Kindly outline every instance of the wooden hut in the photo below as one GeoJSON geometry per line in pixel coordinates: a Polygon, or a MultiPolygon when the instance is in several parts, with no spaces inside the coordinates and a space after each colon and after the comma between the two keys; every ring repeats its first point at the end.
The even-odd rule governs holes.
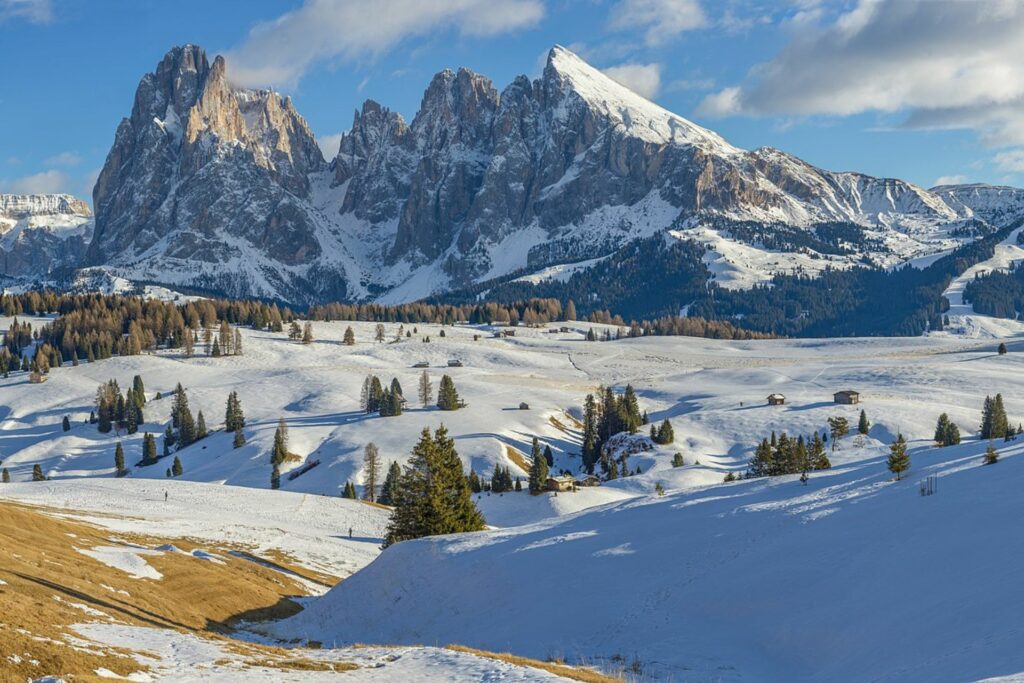
{"type": "Polygon", "coordinates": [[[769,406],[777,406],[785,404],[785,396],[780,393],[774,393],[767,396],[767,401],[769,406]]]}
{"type": "Polygon", "coordinates": [[[834,404],[840,404],[851,405],[860,403],[859,392],[851,390],[842,390],[834,394],[834,404]]]}

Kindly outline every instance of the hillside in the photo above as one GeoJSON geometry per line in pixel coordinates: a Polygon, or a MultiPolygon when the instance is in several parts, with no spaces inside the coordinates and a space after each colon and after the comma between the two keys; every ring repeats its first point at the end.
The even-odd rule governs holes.
{"type": "Polygon", "coordinates": [[[1006,528],[1019,506],[1017,491],[1024,474],[1021,443],[1001,445],[998,465],[981,465],[984,442],[939,450],[918,442],[912,453],[912,477],[893,482],[876,447],[854,462],[812,476],[806,488],[794,476],[743,482],[637,500],[514,529],[402,543],[385,551],[377,561],[293,618],[271,627],[275,635],[335,642],[462,642],[479,647],[508,647],[531,656],[598,662],[610,668],[623,661],[647,680],[704,681],[777,680],[800,681],[960,681],[1021,674],[1024,660],[1017,645],[1015,604],[1022,598],[1015,571],[1024,543],[1006,528]],[[936,495],[921,497],[918,481],[932,474],[938,478],[936,495]],[[337,616],[354,613],[368,615],[357,622],[337,616]],[[529,591],[508,591],[528,579],[529,591]]]}

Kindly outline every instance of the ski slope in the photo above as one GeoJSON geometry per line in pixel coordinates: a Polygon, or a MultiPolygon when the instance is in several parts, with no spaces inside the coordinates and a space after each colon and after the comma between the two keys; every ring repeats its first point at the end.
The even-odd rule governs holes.
{"type": "Polygon", "coordinates": [[[969,268],[951,282],[949,286],[943,294],[951,305],[947,314],[950,321],[947,331],[958,335],[979,338],[991,338],[1021,335],[1024,331],[1024,324],[1018,321],[975,314],[971,305],[964,302],[963,296],[966,286],[977,276],[996,271],[1006,271],[1015,264],[1024,261],[1024,248],[1017,242],[1024,228],[1018,228],[996,245],[992,257],[969,268]]]}

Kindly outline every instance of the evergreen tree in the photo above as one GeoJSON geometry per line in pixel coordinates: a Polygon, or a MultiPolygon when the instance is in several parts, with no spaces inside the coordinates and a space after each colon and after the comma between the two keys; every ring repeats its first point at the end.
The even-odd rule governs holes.
{"type": "Polygon", "coordinates": [[[148,432],[144,434],[143,441],[143,450],[142,465],[147,466],[156,463],[158,459],[157,454],[156,441],[154,436],[148,432]]]}
{"type": "Polygon", "coordinates": [[[896,441],[890,447],[890,454],[888,458],[888,467],[889,471],[895,474],[897,480],[901,480],[901,474],[910,468],[910,460],[907,451],[907,446],[906,441],[902,434],[899,434],[896,441]]]}
{"type": "Polygon", "coordinates": [[[354,332],[351,326],[348,326],[344,332],[343,343],[347,345],[351,346],[355,344],[355,337],[354,332]]]}
{"type": "Polygon", "coordinates": [[[382,400],[384,396],[384,389],[378,377],[374,375],[369,378],[370,380],[367,407],[367,412],[379,412],[382,400]]]}
{"type": "Polygon", "coordinates": [[[419,378],[418,395],[422,407],[425,408],[433,401],[433,394],[432,385],[427,371],[425,369],[419,378]]]}
{"type": "Polygon", "coordinates": [[[553,453],[550,445],[545,445],[544,452],[544,458],[546,462],[548,467],[553,467],[554,463],[553,453]]]}
{"type": "Polygon", "coordinates": [[[123,447],[121,443],[117,442],[115,450],[115,464],[116,476],[120,477],[126,474],[125,460],[123,447]]]}
{"type": "Polygon", "coordinates": [[[468,482],[471,492],[476,493],[480,493],[482,490],[482,485],[480,480],[474,469],[472,468],[468,478],[468,482]]]}
{"type": "Polygon", "coordinates": [[[216,358],[221,356],[221,348],[218,340],[214,338],[213,343],[211,356],[216,358]]]}
{"type": "MultiPolygon", "coordinates": [[[[125,427],[129,435],[138,432],[139,416],[139,409],[133,397],[126,402],[125,415],[125,427]]],[[[130,390],[130,395],[133,394],[130,390]]]]}
{"type": "Polygon", "coordinates": [[[237,449],[245,445],[246,441],[244,434],[241,428],[234,431],[233,448],[237,449]]]}
{"type": "Polygon", "coordinates": [[[862,435],[867,435],[870,430],[870,423],[867,418],[865,410],[861,409],[858,425],[858,433],[862,435]]]}
{"type": "Polygon", "coordinates": [[[514,489],[517,493],[522,491],[522,483],[520,478],[516,476],[514,484],[514,489]]]}
{"type": "Polygon", "coordinates": [[[228,396],[225,415],[225,431],[232,432],[236,432],[244,428],[245,420],[241,405],[240,400],[236,391],[231,391],[228,396]]]}
{"type": "Polygon", "coordinates": [[[10,476],[9,472],[7,468],[3,468],[1,475],[0,473],[0,478],[2,478],[2,483],[10,483],[10,476]]]}
{"type": "Polygon", "coordinates": [[[1001,394],[997,394],[994,398],[987,396],[984,402],[982,422],[979,430],[981,439],[987,439],[1006,438],[1009,434],[1009,425],[1001,394]]]}
{"type": "Polygon", "coordinates": [[[592,393],[588,394],[584,400],[583,419],[582,462],[585,469],[588,473],[593,473],[593,469],[599,455],[600,449],[598,429],[597,404],[592,393]]]}
{"type": "Polygon", "coordinates": [[[672,467],[681,467],[685,465],[684,458],[682,454],[677,452],[673,455],[672,462],[672,467]]]}
{"type": "Polygon", "coordinates": [[[674,430],[669,420],[666,418],[657,428],[652,426],[654,437],[651,439],[656,443],[663,445],[671,444],[675,441],[674,430]]]}
{"type": "Polygon", "coordinates": [[[773,449],[766,438],[757,447],[748,467],[750,476],[755,477],[759,477],[770,476],[773,472],[773,449]]]}
{"type": "Polygon", "coordinates": [[[355,488],[351,481],[346,481],[343,490],[342,497],[348,499],[357,499],[357,496],[355,488]]]}
{"type": "Polygon", "coordinates": [[[442,410],[450,411],[457,410],[460,406],[459,397],[452,380],[446,373],[442,378],[439,386],[437,406],[442,410]]]}
{"type": "Polygon", "coordinates": [[[201,410],[197,413],[195,437],[198,440],[204,438],[208,435],[206,424],[202,411],[201,410]]]}
{"type": "Polygon", "coordinates": [[[280,473],[278,465],[274,464],[272,469],[271,482],[271,488],[275,490],[280,488],[280,473]]]}
{"type": "Polygon", "coordinates": [[[947,429],[945,441],[945,445],[958,445],[961,441],[961,437],[959,429],[956,423],[950,422],[947,429]]]}
{"type": "Polygon", "coordinates": [[[62,421],[62,430],[65,432],[70,431],[71,427],[70,424],[69,417],[65,415],[62,421]]]}
{"type": "Polygon", "coordinates": [[[997,350],[999,356],[1000,355],[1005,355],[1007,352],[1007,347],[1005,343],[1000,343],[997,350]]]}
{"type": "Polygon", "coordinates": [[[481,530],[485,527],[485,521],[473,502],[467,480],[453,442],[443,425],[432,436],[426,428],[412,453],[409,465],[401,476],[395,491],[395,509],[390,519],[384,542],[385,547],[401,541],[425,536],[481,530]]]}
{"type": "Polygon", "coordinates": [[[935,443],[941,446],[947,446],[946,439],[948,433],[950,421],[946,413],[942,413],[937,420],[934,438],[935,443]]]}
{"type": "Polygon", "coordinates": [[[541,451],[538,439],[534,436],[532,444],[532,459],[529,482],[529,489],[530,493],[536,495],[543,491],[546,485],[548,474],[548,464],[541,451]]]}
{"type": "Polygon", "coordinates": [[[819,433],[816,432],[810,443],[808,457],[810,464],[812,470],[823,470],[831,468],[831,464],[827,454],[824,441],[819,433]]]}
{"type": "Polygon", "coordinates": [[[844,417],[832,417],[827,419],[831,434],[833,451],[837,445],[837,441],[848,433],[849,429],[848,420],[844,417]]]}
{"type": "Polygon", "coordinates": [[[133,378],[133,384],[132,389],[138,405],[143,406],[146,404],[145,389],[141,375],[136,374],[133,378]]]}
{"type": "Polygon", "coordinates": [[[168,455],[170,452],[170,448],[174,445],[176,441],[174,431],[169,423],[164,434],[164,456],[168,455]]]}
{"type": "Polygon", "coordinates": [[[365,447],[364,452],[364,461],[363,465],[364,473],[364,498],[372,502],[376,501],[376,492],[380,471],[380,460],[378,447],[373,442],[369,442],[365,447]]]}
{"type": "Polygon", "coordinates": [[[396,487],[402,474],[401,468],[396,461],[392,461],[390,465],[382,487],[380,495],[377,502],[386,505],[394,505],[396,487]]]}
{"type": "Polygon", "coordinates": [[[32,478],[32,482],[45,481],[46,479],[41,468],[41,465],[37,463],[33,467],[32,478]]]}
{"type": "Polygon", "coordinates": [[[983,460],[983,463],[987,465],[994,464],[998,462],[998,452],[996,448],[990,443],[986,450],[983,460]]]}
{"type": "Polygon", "coordinates": [[[177,477],[183,475],[183,469],[182,464],[178,456],[175,456],[172,467],[171,471],[173,476],[177,477]]]}
{"type": "Polygon", "coordinates": [[[271,460],[272,464],[276,467],[285,461],[288,455],[287,447],[288,445],[288,432],[286,424],[282,416],[279,421],[274,437],[274,442],[271,460]]]}

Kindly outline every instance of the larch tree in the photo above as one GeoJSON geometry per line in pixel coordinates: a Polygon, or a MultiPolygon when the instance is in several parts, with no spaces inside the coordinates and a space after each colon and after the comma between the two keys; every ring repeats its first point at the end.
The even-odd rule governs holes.
{"type": "Polygon", "coordinates": [[[372,502],[376,502],[376,492],[380,474],[380,461],[379,450],[375,443],[371,442],[366,444],[364,451],[364,498],[372,502]]]}
{"type": "Polygon", "coordinates": [[[348,326],[344,332],[343,343],[346,345],[351,346],[355,344],[355,337],[353,329],[351,326],[348,326]]]}
{"type": "Polygon", "coordinates": [[[432,386],[428,372],[424,370],[419,378],[418,395],[420,402],[423,408],[429,407],[433,399],[433,391],[432,386]]]}

